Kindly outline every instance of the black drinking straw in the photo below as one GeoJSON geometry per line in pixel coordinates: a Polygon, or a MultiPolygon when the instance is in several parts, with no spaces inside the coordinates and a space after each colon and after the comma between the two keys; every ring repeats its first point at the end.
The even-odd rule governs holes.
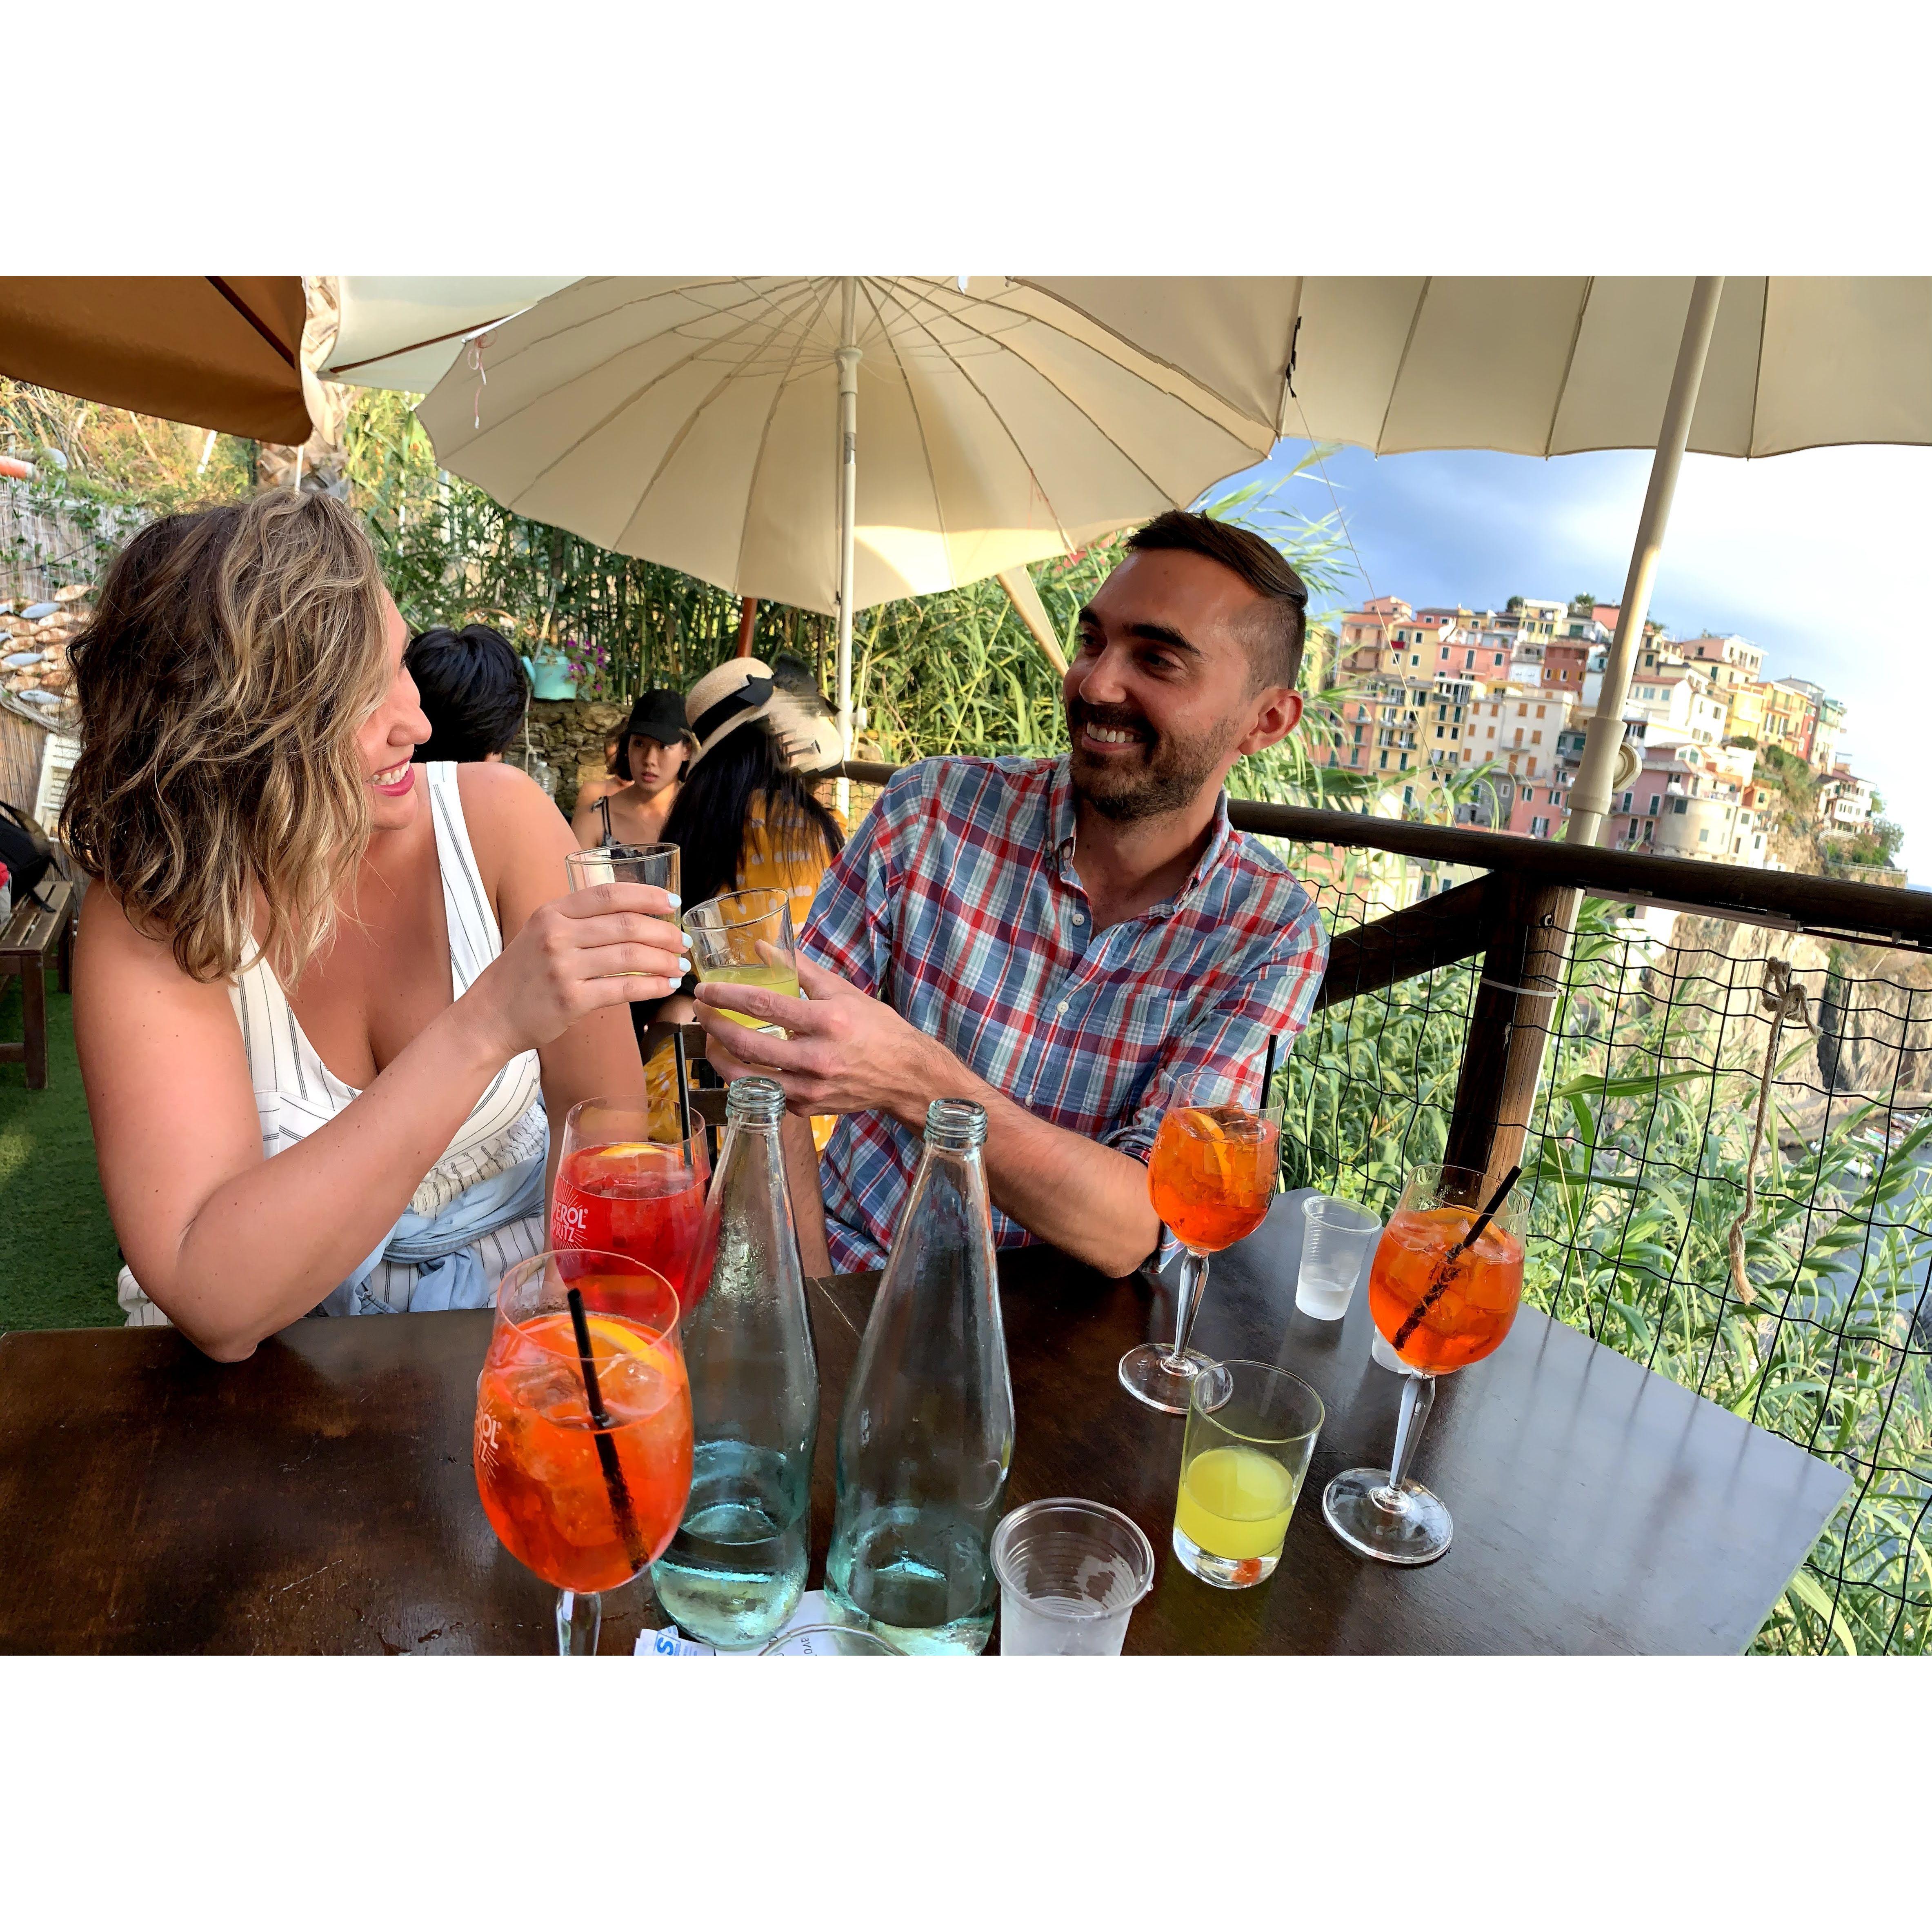
{"type": "MultiPolygon", "coordinates": [[[[1260,1096],[1260,1111],[1264,1114],[1269,1105],[1269,1097],[1276,1068],[1280,1035],[1270,1034],[1268,1040],[1260,1096]]],[[[1280,1166],[1278,1160],[1271,1191],[1279,1191],[1280,1186],[1280,1166]]]]}
{"type": "Polygon", "coordinates": [[[675,1027],[672,1036],[676,1088],[676,1101],[681,1140],[687,1144],[685,1151],[688,1156],[688,1144],[692,1135],[688,1097],[687,1090],[688,1070],[681,1024],[675,1027]]]}
{"type": "Polygon", "coordinates": [[[1468,1232],[1445,1254],[1430,1288],[1398,1330],[1391,1345],[1398,1352],[1446,1288],[1454,1264],[1461,1256],[1475,1244],[1520,1178],[1522,1170],[1520,1165],[1511,1167],[1468,1232]]]}
{"type": "Polygon", "coordinates": [[[585,1308],[580,1290],[574,1286],[568,1290],[568,1300],[597,1450],[619,1534],[634,1570],[642,1570],[646,1562],[632,1506],[610,1432],[614,1426],[603,1403],[596,1372],[585,1308]]]}

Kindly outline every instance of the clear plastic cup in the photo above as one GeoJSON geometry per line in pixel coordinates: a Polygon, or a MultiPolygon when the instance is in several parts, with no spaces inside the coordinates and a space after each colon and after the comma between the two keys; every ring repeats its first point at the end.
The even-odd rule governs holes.
{"type": "Polygon", "coordinates": [[[1153,1546],[1138,1526],[1118,1510],[1082,1499],[1061,1498],[1035,1502],[1010,1512],[999,1524],[992,1542],[992,1563],[1001,1589],[1000,1646],[1001,1655],[1119,1655],[1133,1610],[1153,1587],[1154,1564],[1153,1546]]]}
{"type": "Polygon", "coordinates": [[[1298,1310],[1324,1322],[1339,1321],[1346,1315],[1367,1258],[1382,1232],[1381,1219],[1358,1204],[1336,1197],[1316,1194],[1303,1201],[1304,1229],[1294,1302],[1298,1310]]]}

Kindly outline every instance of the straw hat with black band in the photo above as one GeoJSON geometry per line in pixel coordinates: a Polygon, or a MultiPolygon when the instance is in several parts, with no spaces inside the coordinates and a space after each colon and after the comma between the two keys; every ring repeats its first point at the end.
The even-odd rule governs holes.
{"type": "Polygon", "coordinates": [[[689,762],[693,770],[710,751],[745,724],[764,722],[771,711],[776,686],[771,667],[754,657],[730,658],[700,679],[685,697],[685,712],[688,729],[699,742],[689,762]]]}

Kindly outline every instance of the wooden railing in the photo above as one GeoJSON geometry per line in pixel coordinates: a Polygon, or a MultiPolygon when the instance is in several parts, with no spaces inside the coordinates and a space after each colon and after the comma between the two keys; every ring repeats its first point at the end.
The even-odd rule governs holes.
{"type": "MultiPolygon", "coordinates": [[[[1580,898],[1586,896],[1620,904],[1648,905],[1856,944],[1932,952],[1932,894],[1858,882],[1592,848],[1471,829],[1442,827],[1360,814],[1231,799],[1228,817],[1236,828],[1309,845],[1379,850],[1444,866],[1481,868],[1486,875],[1332,938],[1328,970],[1316,1005],[1329,1006],[1480,955],[1484,965],[1469,1021],[1444,1160],[1498,1176],[1520,1156],[1580,898]]],[[[842,770],[855,782],[883,785],[899,767],[854,761],[842,770]]]]}

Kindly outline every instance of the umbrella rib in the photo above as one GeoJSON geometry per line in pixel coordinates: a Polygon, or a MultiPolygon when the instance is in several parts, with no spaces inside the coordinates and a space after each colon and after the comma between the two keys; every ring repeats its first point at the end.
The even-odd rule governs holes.
{"type": "Polygon", "coordinates": [[[758,452],[752,464],[741,526],[736,570],[736,580],[742,586],[746,568],[746,549],[748,534],[749,503],[756,492],[760,472],[768,445],[770,429],[805,348],[810,329],[824,314],[831,297],[829,282],[820,292],[817,313],[805,324],[785,370],[775,390],[760,431],[758,452]]]}
{"type": "Polygon", "coordinates": [[[210,276],[206,279],[216,292],[261,338],[284,362],[292,368],[299,368],[298,355],[290,350],[245,301],[238,294],[226,278],[210,276]]]}
{"type": "MultiPolygon", "coordinates": [[[[1747,456],[1756,455],[1760,400],[1762,387],[1765,346],[1768,328],[1771,275],[1764,276],[1760,310],[1759,337],[1750,407],[1750,421],[1746,450],[1747,456]]],[[[1722,294],[1720,291],[1718,307],[1721,309],[1722,294]]]]}
{"type": "Polygon", "coordinates": [[[1421,314],[1432,286],[1433,277],[1424,277],[1414,306],[1397,369],[1393,379],[1377,436],[1374,454],[1378,456],[1382,452],[1382,444],[1387,433],[1389,418],[1420,322],[1421,314]]]}
{"type": "MultiPolygon", "coordinates": [[[[942,544],[948,538],[945,514],[932,456],[930,442],[910,375],[880,309],[878,296],[868,279],[860,284],[880,326],[888,350],[904,384],[908,400],[918,434],[924,466],[931,490],[935,522],[942,544]]],[[[928,341],[956,368],[957,362],[913,313],[907,303],[901,300],[894,304],[910,326],[922,329],[928,341]]],[[[1034,486],[1038,488],[1038,478],[1034,476],[1034,486]]],[[[1046,495],[1042,489],[1040,493],[1043,501],[1046,495]]],[[[1034,473],[1028,465],[1030,477],[1034,473]]],[[[1021,460],[1026,462],[1022,452],[1021,460]]]]}
{"type": "Polygon", "coordinates": [[[1546,460],[1552,455],[1556,423],[1562,406],[1580,340],[1586,314],[1594,290],[1594,276],[1586,276],[1574,320],[1571,335],[1562,375],[1552,400],[1552,411],[1546,432],[1544,454],[1546,460]]]}
{"type": "MultiPolygon", "coordinates": [[[[722,344],[734,341],[756,325],[748,320],[734,329],[729,334],[694,347],[690,352],[657,373],[646,382],[636,387],[528,479],[518,492],[520,496],[544,481],[559,465],[575,453],[590,440],[601,432],[661,382],[689,367],[704,350],[716,349],[722,344]]],[[[548,401],[556,392],[547,389],[493,424],[493,429],[502,429],[526,412],[548,401]]],[[[643,494],[646,495],[663,469],[662,461],[643,494]]],[[[679,436],[678,441],[689,430],[688,417],[679,436]]],[[[678,442],[674,441],[664,461],[675,450],[678,442]]],[[[772,325],[773,332],[784,325],[782,320],[772,325]]],[[[717,310],[713,314],[730,314],[730,310],[717,310]]],[[[637,502],[640,505],[644,497],[641,494],[637,502]]],[[[630,515],[634,518],[636,513],[634,507],[630,515]]],[[[728,374],[722,381],[732,380],[728,374]]]]}
{"type": "MultiPolygon", "coordinates": [[[[1000,410],[967,369],[943,343],[938,342],[927,328],[927,337],[977,394],[1005,434],[1053,517],[1054,529],[1064,544],[1070,549],[1072,542],[1050,494],[1045,489],[1019,441],[1000,410]]],[[[1038,367],[1015,346],[1004,341],[1000,345],[1006,352],[1015,356],[1074,409],[1081,418],[1156,494],[1166,498],[1167,494],[1159,483],[1100,422],[1081,406],[1038,367]]],[[[1049,320],[1027,314],[1024,310],[1008,310],[996,301],[986,298],[970,298],[1007,314],[1016,314],[1022,320],[1062,334],[1049,320]]],[[[1211,422],[1184,396],[1173,399],[1211,422]]],[[[1079,346],[1097,353],[1089,344],[1079,346]]]]}
{"type": "MultiPolygon", "coordinates": [[[[620,524],[619,535],[628,531],[641,511],[644,504],[691,433],[699,416],[732,382],[740,379],[740,370],[734,367],[725,371],[704,396],[692,407],[669,441],[660,459],[620,524]]],[[[782,313],[770,320],[770,330],[758,350],[761,353],[795,318],[782,313]]],[[[808,281],[803,285],[808,296],[811,285],[808,281]]]]}

